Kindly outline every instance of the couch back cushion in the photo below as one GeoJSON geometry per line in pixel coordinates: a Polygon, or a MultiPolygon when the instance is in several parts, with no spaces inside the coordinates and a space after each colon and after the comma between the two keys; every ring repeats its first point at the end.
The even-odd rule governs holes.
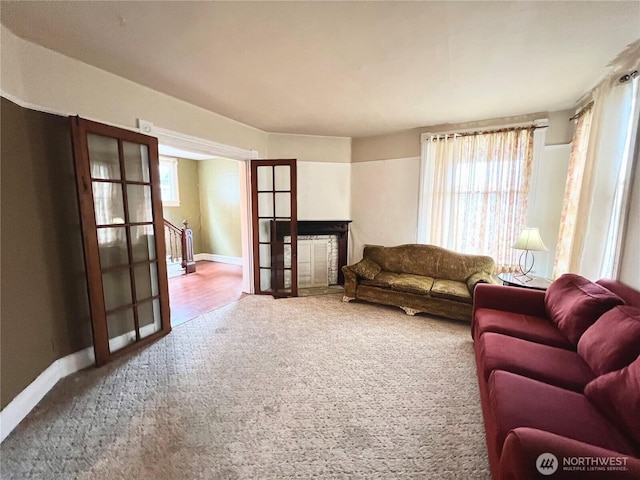
{"type": "Polygon", "coordinates": [[[369,258],[381,266],[383,271],[429,276],[438,279],[445,279],[463,282],[474,273],[479,272],[493,273],[495,266],[494,260],[487,256],[461,254],[434,245],[414,244],[409,244],[391,247],[367,245],[363,253],[364,258],[369,258]]]}
{"type": "Polygon", "coordinates": [[[609,279],[601,279],[595,282],[606,288],[620,297],[625,303],[625,304],[640,308],[640,291],[637,290],[617,280],[609,279]]]}
{"type": "Polygon", "coordinates": [[[578,342],[578,353],[585,361],[594,373],[598,376],[623,368],[635,360],[640,354],[640,309],[629,306],[617,306],[602,315],[592,326],[587,329],[578,342]]]}
{"type": "Polygon", "coordinates": [[[585,394],[591,402],[609,418],[616,425],[640,445],[640,357],[626,367],[598,377],[585,386],[585,394]]]}
{"type": "Polygon", "coordinates": [[[575,274],[564,274],[549,286],[545,294],[545,306],[548,316],[573,345],[577,345],[582,334],[603,314],[612,308],[623,303],[622,299],[605,288],[585,278],[575,274]]]}

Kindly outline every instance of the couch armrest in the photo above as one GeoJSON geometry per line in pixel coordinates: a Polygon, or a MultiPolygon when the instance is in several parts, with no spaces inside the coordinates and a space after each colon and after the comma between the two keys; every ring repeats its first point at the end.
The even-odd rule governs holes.
{"type": "Polygon", "coordinates": [[[476,286],[473,297],[473,311],[475,317],[475,311],[480,308],[488,308],[529,315],[547,318],[544,300],[545,296],[545,291],[524,288],[481,283],[476,286]]]}
{"type": "Polygon", "coordinates": [[[470,294],[473,298],[475,287],[480,283],[493,284],[497,284],[494,278],[489,274],[485,272],[476,272],[467,278],[466,283],[470,294]]]}
{"type": "Polygon", "coordinates": [[[503,480],[529,480],[545,478],[562,479],[591,478],[595,480],[603,478],[618,480],[628,480],[640,478],[640,459],[548,432],[526,427],[520,427],[509,432],[505,441],[501,456],[499,470],[499,478],[503,480]],[[558,463],[556,472],[551,476],[544,476],[539,473],[536,466],[537,458],[544,453],[552,453],[557,459],[558,463]],[[585,465],[585,471],[579,471],[575,470],[577,463],[590,461],[581,459],[586,457],[590,458],[594,457],[608,463],[606,466],[601,465],[589,471],[585,465]],[[565,459],[574,465],[564,466],[565,459]],[[572,462],[568,459],[580,458],[572,462]]]}
{"type": "Polygon", "coordinates": [[[344,275],[344,296],[346,297],[355,298],[356,294],[357,280],[357,274],[348,266],[343,266],[342,271],[344,275]]]}

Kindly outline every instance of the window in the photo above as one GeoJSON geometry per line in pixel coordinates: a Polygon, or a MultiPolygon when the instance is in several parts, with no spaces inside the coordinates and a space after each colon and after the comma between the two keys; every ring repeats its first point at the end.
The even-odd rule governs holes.
{"type": "Polygon", "coordinates": [[[162,200],[163,206],[180,206],[178,178],[178,159],[169,157],[159,156],[159,168],[162,200]]]}
{"type": "Polygon", "coordinates": [[[514,271],[517,266],[517,252],[512,248],[522,228],[526,226],[527,202],[532,167],[533,149],[533,127],[467,134],[429,135],[423,137],[421,201],[420,210],[419,241],[441,246],[461,253],[489,255],[495,260],[499,271],[514,271]]]}

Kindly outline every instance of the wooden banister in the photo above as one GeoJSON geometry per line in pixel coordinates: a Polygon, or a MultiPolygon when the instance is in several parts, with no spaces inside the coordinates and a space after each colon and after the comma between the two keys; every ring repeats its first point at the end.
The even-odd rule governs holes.
{"type": "Polygon", "coordinates": [[[167,259],[171,262],[181,261],[181,265],[185,270],[185,274],[196,272],[196,267],[193,250],[193,235],[192,231],[188,226],[187,220],[183,221],[183,228],[179,228],[164,218],[164,231],[167,254],[167,259]]]}
{"type": "Polygon", "coordinates": [[[185,274],[194,273],[196,270],[196,266],[194,258],[193,247],[193,235],[192,231],[188,226],[188,221],[184,219],[183,224],[184,227],[181,232],[182,258],[182,265],[185,270],[185,274]]]}

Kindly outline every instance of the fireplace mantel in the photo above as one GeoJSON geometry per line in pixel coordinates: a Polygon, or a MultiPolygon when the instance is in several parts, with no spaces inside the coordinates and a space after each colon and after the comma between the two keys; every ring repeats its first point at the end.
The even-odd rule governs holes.
{"type": "MultiPolygon", "coordinates": [[[[350,220],[297,220],[297,235],[338,235],[338,284],[344,285],[344,275],[341,268],[347,264],[348,239],[349,225],[352,221],[350,220]]],[[[275,221],[276,225],[275,232],[275,237],[277,241],[284,241],[284,236],[288,236],[290,231],[289,221],[275,221]]]]}

